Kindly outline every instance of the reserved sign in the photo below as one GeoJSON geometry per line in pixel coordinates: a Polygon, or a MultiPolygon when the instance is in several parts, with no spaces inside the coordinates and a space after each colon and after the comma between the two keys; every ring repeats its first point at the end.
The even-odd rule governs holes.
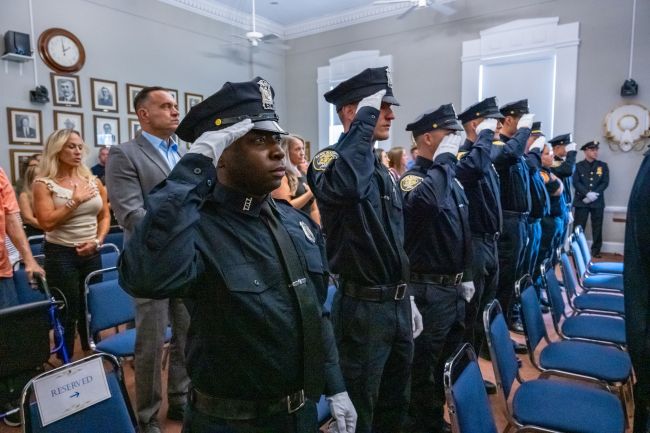
{"type": "Polygon", "coordinates": [[[70,367],[55,374],[49,375],[34,381],[34,390],[41,419],[42,426],[48,425],[111,397],[101,357],[70,367]]]}

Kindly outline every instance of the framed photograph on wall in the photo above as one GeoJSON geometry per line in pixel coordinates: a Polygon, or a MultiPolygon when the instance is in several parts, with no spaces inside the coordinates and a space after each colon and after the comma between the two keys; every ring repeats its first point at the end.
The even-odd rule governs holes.
{"type": "Polygon", "coordinates": [[[117,82],[113,81],[90,78],[91,85],[92,107],[93,111],[114,112],[118,112],[118,99],[117,82]]]}
{"type": "Polygon", "coordinates": [[[141,128],[140,123],[138,119],[133,119],[129,118],[128,121],[129,137],[132,141],[136,136],[136,135],[141,128]]]}
{"type": "Polygon", "coordinates": [[[171,95],[177,103],[178,105],[178,91],[174,89],[169,88],[167,89],[166,89],[171,95]]]}
{"type": "Polygon", "coordinates": [[[80,84],[79,77],[75,75],[57,74],[51,72],[51,80],[53,100],[53,104],[56,106],[74,107],[81,108],[82,104],[81,101],[80,84]]]}
{"type": "Polygon", "coordinates": [[[10,161],[10,168],[11,172],[10,174],[12,183],[16,182],[20,177],[27,164],[30,157],[36,154],[42,154],[42,149],[25,150],[13,149],[9,149],[10,161]]]}
{"type": "Polygon", "coordinates": [[[13,144],[42,145],[42,122],[41,111],[36,110],[7,107],[7,123],[8,127],[9,143],[13,144]]]}
{"type": "Polygon", "coordinates": [[[190,110],[195,105],[203,101],[203,95],[185,92],[185,114],[187,114],[190,110]]]}
{"type": "Polygon", "coordinates": [[[94,126],[95,146],[97,147],[117,145],[120,141],[119,117],[111,117],[94,115],[94,126]]]}
{"type": "Polygon", "coordinates": [[[134,101],[137,94],[146,86],[134,84],[126,83],[127,99],[127,110],[129,114],[136,114],[134,106],[134,101]]]}
{"type": "Polygon", "coordinates": [[[55,110],[53,111],[54,125],[54,130],[63,129],[72,129],[78,131],[81,135],[82,139],[84,136],[83,113],[77,112],[71,112],[55,110]]]}

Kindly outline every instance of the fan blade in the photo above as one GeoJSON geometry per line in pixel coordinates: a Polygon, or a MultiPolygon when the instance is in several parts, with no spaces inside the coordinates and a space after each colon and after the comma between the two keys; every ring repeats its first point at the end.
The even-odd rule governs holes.
{"type": "Polygon", "coordinates": [[[377,0],[373,2],[374,5],[389,4],[409,3],[413,3],[413,1],[411,0],[377,0]]]}
{"type": "Polygon", "coordinates": [[[450,16],[457,12],[456,11],[456,10],[450,7],[440,3],[433,2],[430,6],[432,8],[443,15],[450,16]]]}
{"type": "Polygon", "coordinates": [[[397,17],[397,19],[402,19],[418,8],[416,5],[414,5],[408,8],[408,9],[397,17]]]}
{"type": "Polygon", "coordinates": [[[263,41],[270,41],[278,39],[280,39],[280,36],[276,34],[272,33],[270,33],[265,35],[260,39],[263,41]]]}

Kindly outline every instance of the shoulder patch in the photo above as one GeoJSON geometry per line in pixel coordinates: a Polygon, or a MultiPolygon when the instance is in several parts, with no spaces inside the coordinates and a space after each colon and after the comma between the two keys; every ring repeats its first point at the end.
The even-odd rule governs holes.
{"type": "Polygon", "coordinates": [[[339,157],[338,153],[332,150],[324,150],[316,155],[313,160],[312,164],[315,170],[320,171],[324,171],[331,163],[333,161],[339,157]]]}
{"type": "Polygon", "coordinates": [[[413,175],[405,175],[400,181],[400,187],[404,192],[408,192],[412,190],[418,186],[422,182],[423,178],[419,176],[413,175]]]}
{"type": "Polygon", "coordinates": [[[464,157],[468,154],[468,151],[459,151],[456,156],[458,160],[462,159],[464,157]]]}
{"type": "Polygon", "coordinates": [[[495,145],[499,146],[503,146],[506,144],[503,141],[499,140],[494,140],[492,144],[495,145]]]}
{"type": "Polygon", "coordinates": [[[552,167],[555,168],[561,166],[563,161],[554,160],[552,164],[552,167]]]}
{"type": "Polygon", "coordinates": [[[540,171],[540,175],[542,178],[544,182],[544,183],[548,183],[550,179],[550,177],[548,173],[544,171],[540,171]]]}

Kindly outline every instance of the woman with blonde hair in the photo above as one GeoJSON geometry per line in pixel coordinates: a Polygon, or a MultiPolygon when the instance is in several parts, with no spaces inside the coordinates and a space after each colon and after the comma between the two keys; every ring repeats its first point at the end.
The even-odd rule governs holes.
{"type": "Polygon", "coordinates": [[[287,135],[282,138],[281,146],[285,154],[284,159],[285,161],[286,173],[282,180],[280,187],[272,192],[272,198],[285,200],[290,203],[293,207],[301,210],[309,214],[316,223],[320,224],[320,215],[317,208],[313,194],[308,185],[305,176],[298,170],[298,165],[306,162],[305,157],[305,143],[304,139],[296,135],[287,135]]]}
{"type": "Polygon", "coordinates": [[[63,322],[65,330],[65,342],[69,355],[73,354],[76,326],[80,332],[82,348],[87,349],[84,297],[84,279],[91,272],[101,268],[101,260],[98,251],[108,231],[110,219],[106,191],[102,184],[82,161],[88,150],[79,133],[71,129],[61,129],[53,132],[48,138],[39,169],[39,176],[33,184],[34,210],[36,218],[45,233],[44,251],[45,255],[45,267],[50,286],[58,288],[66,298],[67,307],[63,322]]]}
{"type": "Polygon", "coordinates": [[[18,197],[18,202],[21,216],[25,229],[27,237],[44,234],[34,214],[32,185],[38,174],[38,166],[29,165],[26,169],[23,178],[21,191],[18,197]]]}
{"type": "Polygon", "coordinates": [[[393,147],[387,152],[389,163],[389,171],[394,179],[399,182],[399,180],[406,170],[407,157],[405,151],[403,147],[393,147]]]}

